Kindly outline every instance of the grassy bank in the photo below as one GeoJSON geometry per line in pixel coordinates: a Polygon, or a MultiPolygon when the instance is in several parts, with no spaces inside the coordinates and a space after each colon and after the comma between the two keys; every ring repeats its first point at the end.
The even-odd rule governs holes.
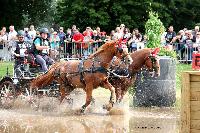
{"type": "Polygon", "coordinates": [[[8,69],[8,71],[11,76],[13,72],[12,73],[13,69],[13,63],[11,62],[0,62],[0,78],[6,75],[7,71],[7,67],[8,69]]]}

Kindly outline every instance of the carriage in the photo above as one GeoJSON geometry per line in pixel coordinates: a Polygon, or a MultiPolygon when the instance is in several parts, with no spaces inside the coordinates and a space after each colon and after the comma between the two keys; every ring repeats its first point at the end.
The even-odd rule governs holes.
{"type": "MultiPolygon", "coordinates": [[[[41,71],[41,67],[36,61],[33,55],[29,54],[27,54],[24,58],[24,60],[19,63],[13,68],[13,70],[12,74],[9,74],[8,66],[7,69],[7,71],[5,75],[1,80],[0,78],[0,106],[9,107],[13,105],[11,104],[14,104],[14,100],[19,96],[24,99],[31,103],[32,102],[34,101],[33,96],[35,96],[35,94],[40,94],[40,96],[44,96],[43,95],[50,97],[58,97],[60,96],[59,91],[59,84],[58,84],[55,82],[53,82],[47,86],[43,87],[43,88],[38,90],[32,94],[30,92],[30,82],[38,76],[44,73],[42,72],[41,71]]],[[[60,60],[68,60],[70,59],[64,58],[60,60]]]]}

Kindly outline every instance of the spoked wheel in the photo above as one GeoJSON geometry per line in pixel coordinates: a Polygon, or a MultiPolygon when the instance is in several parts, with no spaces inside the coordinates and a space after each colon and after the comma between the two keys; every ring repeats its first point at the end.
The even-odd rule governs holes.
{"type": "Polygon", "coordinates": [[[4,108],[11,108],[14,104],[15,99],[16,97],[15,88],[14,84],[10,81],[4,81],[0,86],[0,106],[2,106],[4,108]]]}
{"type": "Polygon", "coordinates": [[[29,86],[28,88],[28,84],[25,86],[23,86],[23,90],[20,96],[21,99],[25,102],[29,104],[31,108],[32,109],[37,111],[39,108],[40,101],[39,97],[38,92],[37,90],[32,90],[32,91],[31,93],[29,86]]]}

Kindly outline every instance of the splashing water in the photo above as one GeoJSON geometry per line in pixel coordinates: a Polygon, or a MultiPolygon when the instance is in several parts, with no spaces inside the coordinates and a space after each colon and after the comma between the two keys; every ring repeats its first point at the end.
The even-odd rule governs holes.
{"type": "Polygon", "coordinates": [[[37,112],[30,107],[30,103],[25,100],[21,97],[17,98],[12,109],[0,109],[0,116],[1,114],[0,123],[0,132],[13,132],[17,133],[26,132],[39,132],[60,133],[64,132],[71,133],[83,132],[88,133],[102,133],[106,132],[111,133],[115,132],[119,133],[138,132],[143,132],[147,131],[158,132],[175,131],[177,128],[177,113],[174,113],[175,111],[171,109],[144,109],[146,108],[129,109],[128,99],[125,99],[122,104],[116,105],[114,107],[110,112],[102,109],[102,105],[108,102],[109,96],[109,92],[107,96],[102,96],[102,91],[94,93],[95,103],[89,107],[84,115],[77,115],[77,110],[84,104],[85,100],[85,93],[80,91],[74,91],[71,95],[60,104],[58,99],[53,97],[44,97],[40,98],[39,102],[39,106],[37,112]]]}

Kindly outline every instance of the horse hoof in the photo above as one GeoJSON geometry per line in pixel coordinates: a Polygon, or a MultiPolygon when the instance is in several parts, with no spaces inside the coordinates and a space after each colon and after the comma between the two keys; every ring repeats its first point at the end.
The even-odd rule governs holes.
{"type": "Polygon", "coordinates": [[[115,103],[116,99],[114,96],[113,98],[111,98],[110,102],[113,103],[115,103]]]}
{"type": "Polygon", "coordinates": [[[103,109],[107,109],[105,110],[110,111],[112,107],[112,104],[107,104],[109,105],[103,105],[103,109]]]}
{"type": "Polygon", "coordinates": [[[85,113],[85,109],[83,108],[81,108],[80,111],[81,114],[84,114],[85,113]]]}
{"type": "Polygon", "coordinates": [[[103,109],[106,109],[107,108],[106,105],[103,105],[103,109]]]}

